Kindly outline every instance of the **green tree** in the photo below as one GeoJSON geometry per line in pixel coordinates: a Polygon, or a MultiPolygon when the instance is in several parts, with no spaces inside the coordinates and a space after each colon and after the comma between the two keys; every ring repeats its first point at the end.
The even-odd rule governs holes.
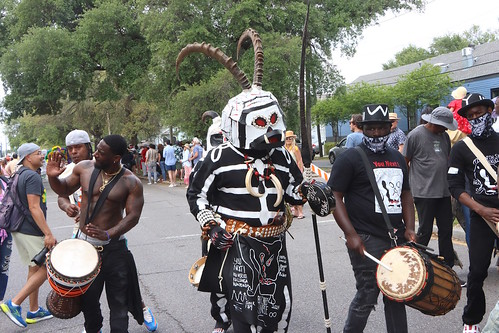
{"type": "Polygon", "coordinates": [[[449,88],[451,85],[451,79],[448,73],[441,73],[440,67],[425,63],[419,68],[402,76],[398,81],[394,87],[394,103],[399,106],[403,114],[407,117],[408,127],[410,129],[414,128],[417,124],[417,111],[422,109],[426,105],[431,105],[438,104],[449,92],[449,88]]]}
{"type": "Polygon", "coordinates": [[[398,67],[416,62],[431,57],[431,52],[430,52],[423,48],[417,47],[411,44],[405,48],[401,51],[395,54],[395,60],[390,60],[386,63],[382,65],[383,70],[386,70],[392,68],[398,67]]]}
{"type": "MultiPolygon", "coordinates": [[[[82,110],[89,112],[88,117],[100,122],[95,127],[96,138],[106,132],[122,130],[131,135],[147,135],[152,129],[145,125],[133,131],[141,123],[136,112],[147,112],[147,121],[155,121],[160,113],[163,117],[161,123],[194,132],[199,131],[192,124],[172,123],[171,119],[197,119],[184,114],[175,115],[181,105],[185,109],[199,94],[184,92],[178,87],[196,85],[207,88],[215,82],[221,90],[234,84],[233,79],[219,74],[223,69],[215,62],[201,55],[189,57],[182,65],[180,83],[175,76],[175,60],[180,49],[189,43],[205,41],[221,48],[227,55],[235,57],[238,36],[248,27],[256,29],[264,38],[266,60],[264,83],[264,89],[272,91],[279,99],[292,127],[297,111],[298,56],[306,5],[303,1],[221,0],[0,0],[0,73],[7,89],[7,95],[4,103],[12,118],[28,114],[37,115],[65,113],[66,106],[76,114],[82,110]],[[132,126],[114,126],[106,121],[106,117],[123,123],[132,122],[132,126]]],[[[332,46],[341,47],[348,55],[353,52],[359,33],[387,10],[411,9],[422,6],[423,0],[328,0],[324,1],[312,0],[307,63],[308,90],[311,94],[310,105],[319,93],[332,93],[341,80],[332,64],[330,50],[332,46]]],[[[229,96],[238,93],[236,89],[223,91],[211,95],[225,97],[220,100],[201,103],[200,110],[225,104],[229,96]]],[[[245,52],[240,60],[241,67],[251,77],[253,69],[252,52],[245,52]]]]}
{"type": "Polygon", "coordinates": [[[461,35],[457,34],[450,34],[440,37],[435,37],[432,42],[430,46],[430,51],[432,55],[437,55],[444,54],[460,50],[463,48],[468,46],[469,42],[466,38],[461,35]]]}
{"type": "Polygon", "coordinates": [[[62,97],[78,100],[84,97],[84,92],[81,87],[87,85],[91,80],[91,73],[84,73],[79,70],[83,65],[80,50],[76,46],[69,32],[65,29],[46,27],[44,28],[33,28],[24,36],[20,42],[13,44],[1,59],[0,70],[5,87],[8,92],[4,101],[4,107],[11,112],[10,117],[15,118],[20,116],[24,113],[45,114],[55,114],[60,110],[62,97]]]}
{"type": "Polygon", "coordinates": [[[384,85],[361,82],[356,84],[342,87],[330,98],[320,101],[312,107],[312,112],[315,118],[322,123],[330,123],[333,129],[333,136],[335,141],[338,141],[338,124],[342,121],[348,120],[352,114],[361,113],[363,106],[367,104],[378,103],[388,104],[392,109],[394,105],[393,87],[384,85]]]}
{"type": "Polygon", "coordinates": [[[413,63],[439,55],[461,50],[469,45],[479,45],[497,40],[497,36],[499,35],[499,30],[491,31],[492,30],[482,31],[480,27],[474,24],[470,29],[460,34],[455,33],[433,38],[428,50],[415,46],[411,44],[395,54],[395,58],[382,65],[383,70],[389,69],[413,63]]]}
{"type": "Polygon", "coordinates": [[[474,24],[471,28],[463,33],[464,36],[470,44],[477,45],[478,45],[491,42],[497,40],[499,33],[499,29],[498,29],[494,31],[489,30],[485,31],[482,31],[480,27],[474,24]]]}

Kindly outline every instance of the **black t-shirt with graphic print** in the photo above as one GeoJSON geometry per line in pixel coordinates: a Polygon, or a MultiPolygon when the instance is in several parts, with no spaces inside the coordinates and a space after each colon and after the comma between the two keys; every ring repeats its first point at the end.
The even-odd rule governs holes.
{"type": "MultiPolygon", "coordinates": [[[[351,222],[357,233],[373,235],[384,238],[388,238],[388,230],[364,166],[361,156],[356,149],[347,149],[334,163],[328,185],[335,191],[343,193],[346,209],[351,222]]],[[[405,230],[402,214],[401,194],[403,190],[409,190],[407,167],[404,157],[396,150],[389,148],[382,154],[375,154],[362,143],[360,147],[366,152],[368,159],[372,164],[374,175],[392,225],[396,230],[397,236],[402,237],[405,230]]]]}
{"type": "MultiPolygon", "coordinates": [[[[487,207],[499,208],[499,203],[497,185],[497,180],[490,175],[476,157],[462,140],[454,145],[451,150],[447,177],[451,193],[453,197],[458,198],[465,190],[465,175],[469,182],[470,195],[473,199],[487,207]]],[[[472,139],[473,143],[483,154],[496,172],[499,165],[499,134],[494,132],[486,139],[472,139]]]]}

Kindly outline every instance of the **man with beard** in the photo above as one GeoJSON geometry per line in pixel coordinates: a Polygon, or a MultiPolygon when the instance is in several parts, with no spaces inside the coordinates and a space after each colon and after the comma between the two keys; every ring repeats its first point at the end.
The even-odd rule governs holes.
{"type": "Polygon", "coordinates": [[[101,312],[99,300],[105,283],[107,298],[110,310],[110,321],[111,331],[127,332],[128,328],[128,310],[141,325],[143,321],[140,292],[138,288],[136,270],[132,255],[127,248],[124,234],[130,230],[138,223],[144,202],[142,185],[139,179],[130,171],[122,167],[120,161],[122,156],[126,153],[127,147],[125,139],[118,135],[110,135],[105,137],[100,141],[94,154],[95,161],[88,160],[80,162],[75,166],[71,175],[63,179],[58,176],[65,170],[61,165],[61,156],[58,152],[49,156],[47,167],[47,175],[52,189],[59,195],[65,197],[69,196],[81,187],[82,191],[81,216],[77,237],[85,240],[96,246],[102,248],[101,254],[102,264],[100,272],[86,293],[82,295],[81,302],[85,320],[85,329],[87,333],[93,333],[101,331],[103,318],[101,312]],[[104,199],[100,211],[96,215],[95,210],[102,192],[108,187],[112,188],[104,199]]]}
{"type": "MultiPolygon", "coordinates": [[[[415,218],[413,200],[409,186],[407,166],[402,155],[397,151],[387,146],[386,143],[390,135],[391,124],[388,113],[388,106],[383,104],[371,104],[364,106],[362,122],[364,136],[361,144],[354,149],[349,149],[338,157],[328,182],[336,201],[336,209],[333,214],[338,224],[345,234],[347,247],[356,283],[357,292],[351,303],[343,332],[359,333],[364,331],[370,312],[374,309],[380,291],[376,281],[377,264],[366,257],[364,251],[378,258],[387,250],[396,245],[396,240],[402,244],[404,240],[415,241],[416,237],[414,232],[415,218]],[[365,154],[370,165],[380,192],[384,193],[382,202],[377,201],[369,176],[361,154],[365,154]],[[395,231],[393,235],[384,220],[380,204],[384,205],[389,219],[395,231]]],[[[405,304],[383,297],[387,332],[392,333],[408,332],[405,304]]]]}
{"type": "MultiPolygon", "coordinates": [[[[483,289],[483,283],[486,277],[496,236],[492,229],[487,222],[496,225],[499,221],[499,203],[497,185],[497,181],[486,169],[475,153],[471,151],[467,143],[463,139],[454,145],[451,150],[447,177],[451,194],[463,204],[469,207],[471,211],[469,250],[469,260],[470,264],[467,285],[467,303],[464,309],[462,319],[464,324],[463,333],[473,333],[480,332],[479,324],[485,313],[485,295],[483,289]],[[465,185],[468,178],[470,193],[466,192],[465,185]]],[[[458,110],[458,114],[468,119],[471,126],[471,132],[468,137],[472,143],[483,155],[494,171],[498,169],[499,163],[499,136],[492,128],[493,121],[491,116],[494,105],[492,101],[477,93],[469,93],[462,99],[462,108],[458,110]]]]}
{"type": "MultiPolygon", "coordinates": [[[[66,137],[66,146],[68,154],[72,162],[66,166],[65,171],[58,178],[65,178],[72,174],[75,165],[84,160],[92,160],[93,156],[90,138],[87,132],[82,130],[72,130],[66,137]]],[[[69,217],[74,218],[75,226],[72,237],[75,238],[79,229],[80,215],[80,209],[82,197],[82,192],[80,188],[68,197],[58,196],[58,205],[69,217]]],[[[147,307],[142,300],[142,304],[144,319],[144,324],[149,331],[155,331],[157,328],[157,323],[153,314],[149,307],[147,307]]],[[[130,154],[130,146],[128,149],[128,154],[130,154]]]]}

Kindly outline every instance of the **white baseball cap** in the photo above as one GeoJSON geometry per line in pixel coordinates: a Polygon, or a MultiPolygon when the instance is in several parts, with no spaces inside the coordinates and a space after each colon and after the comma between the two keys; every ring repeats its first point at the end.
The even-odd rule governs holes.
{"type": "Polygon", "coordinates": [[[66,146],[70,146],[72,145],[89,143],[91,142],[89,136],[87,132],[82,130],[74,130],[67,134],[65,141],[66,139],[66,146]]]}

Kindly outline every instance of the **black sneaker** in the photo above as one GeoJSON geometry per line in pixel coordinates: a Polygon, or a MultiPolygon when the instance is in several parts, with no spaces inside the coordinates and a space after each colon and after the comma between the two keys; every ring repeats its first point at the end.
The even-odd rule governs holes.
{"type": "Polygon", "coordinates": [[[461,280],[463,279],[458,278],[459,280],[459,282],[462,288],[466,288],[467,286],[467,281],[461,280]]]}

